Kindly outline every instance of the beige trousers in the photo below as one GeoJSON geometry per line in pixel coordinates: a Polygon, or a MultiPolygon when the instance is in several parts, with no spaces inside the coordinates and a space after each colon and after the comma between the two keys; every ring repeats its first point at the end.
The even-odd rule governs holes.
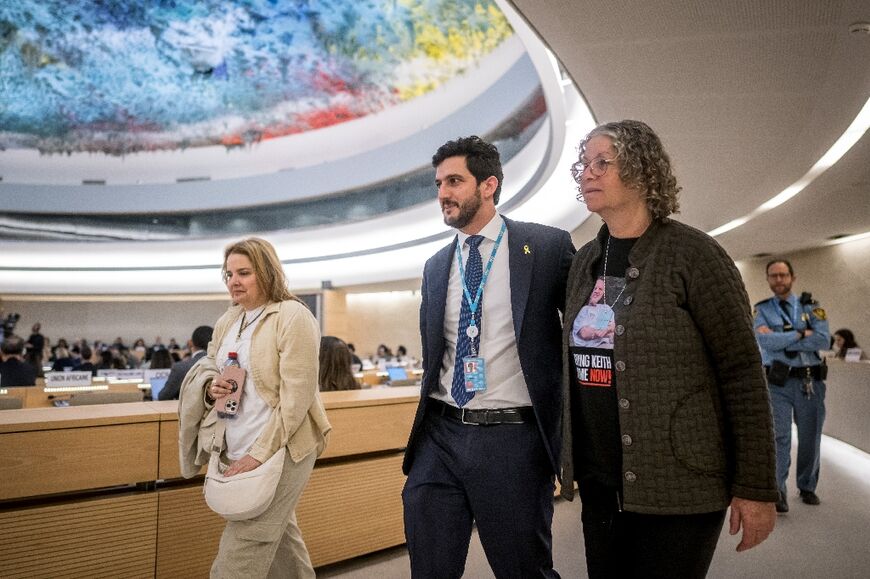
{"type": "Polygon", "coordinates": [[[218,554],[212,566],[210,575],[212,579],[249,579],[274,578],[315,579],[315,574],[295,516],[295,508],[312,472],[316,458],[316,453],[312,453],[297,464],[293,462],[288,451],[285,460],[284,468],[272,503],[264,513],[253,519],[242,521],[228,521],[221,537],[218,554]]]}

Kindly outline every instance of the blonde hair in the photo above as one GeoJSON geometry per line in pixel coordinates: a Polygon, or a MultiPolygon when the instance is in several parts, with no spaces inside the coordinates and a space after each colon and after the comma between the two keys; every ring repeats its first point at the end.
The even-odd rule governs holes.
{"type": "Polygon", "coordinates": [[[252,265],[259,289],[267,298],[268,302],[278,302],[290,300],[300,301],[288,288],[288,282],[281,263],[274,247],[267,241],[261,238],[252,237],[230,244],[225,248],[222,270],[222,275],[226,278],[226,267],[229,256],[233,254],[243,255],[249,259],[252,265]]]}

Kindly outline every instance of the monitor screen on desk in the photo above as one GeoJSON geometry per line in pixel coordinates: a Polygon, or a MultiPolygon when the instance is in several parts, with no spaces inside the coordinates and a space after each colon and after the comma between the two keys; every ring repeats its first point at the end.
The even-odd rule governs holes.
{"type": "Polygon", "coordinates": [[[386,370],[388,374],[390,382],[401,380],[407,380],[408,378],[407,373],[405,369],[401,367],[388,367],[386,370]]]}
{"type": "Polygon", "coordinates": [[[151,398],[155,401],[159,399],[159,395],[166,383],[168,376],[161,377],[152,377],[150,381],[151,387],[151,398]]]}

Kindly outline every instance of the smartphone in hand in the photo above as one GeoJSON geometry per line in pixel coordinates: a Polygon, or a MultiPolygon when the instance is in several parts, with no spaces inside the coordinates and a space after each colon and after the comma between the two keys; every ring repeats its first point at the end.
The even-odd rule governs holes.
{"type": "Polygon", "coordinates": [[[226,366],[221,373],[221,378],[232,385],[232,390],[228,395],[218,399],[216,403],[216,408],[219,416],[224,417],[230,417],[234,416],[238,413],[243,392],[246,374],[245,369],[237,366],[226,366]]]}

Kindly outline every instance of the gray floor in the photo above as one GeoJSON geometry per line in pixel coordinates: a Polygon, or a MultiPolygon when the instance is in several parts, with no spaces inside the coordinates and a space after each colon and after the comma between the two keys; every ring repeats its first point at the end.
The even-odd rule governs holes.
{"type": "MultiPolygon", "coordinates": [[[[734,552],[739,538],[728,535],[727,523],[709,574],[709,578],[752,578],[775,579],[813,578],[838,579],[870,577],[870,456],[825,436],[822,447],[822,471],[817,491],[823,503],[819,506],[805,506],[796,495],[790,497],[791,512],[778,517],[776,530],[766,542],[752,550],[742,553],[734,552]]],[[[555,567],[564,578],[586,577],[584,555],[579,522],[580,507],[577,501],[571,503],[559,500],[556,505],[553,529],[555,567]]],[[[407,554],[403,546],[316,570],[319,578],[402,579],[409,577],[407,554]]],[[[465,578],[493,578],[476,535],[472,540],[465,578]]],[[[795,495],[792,472],[791,493],[795,495]]]]}

